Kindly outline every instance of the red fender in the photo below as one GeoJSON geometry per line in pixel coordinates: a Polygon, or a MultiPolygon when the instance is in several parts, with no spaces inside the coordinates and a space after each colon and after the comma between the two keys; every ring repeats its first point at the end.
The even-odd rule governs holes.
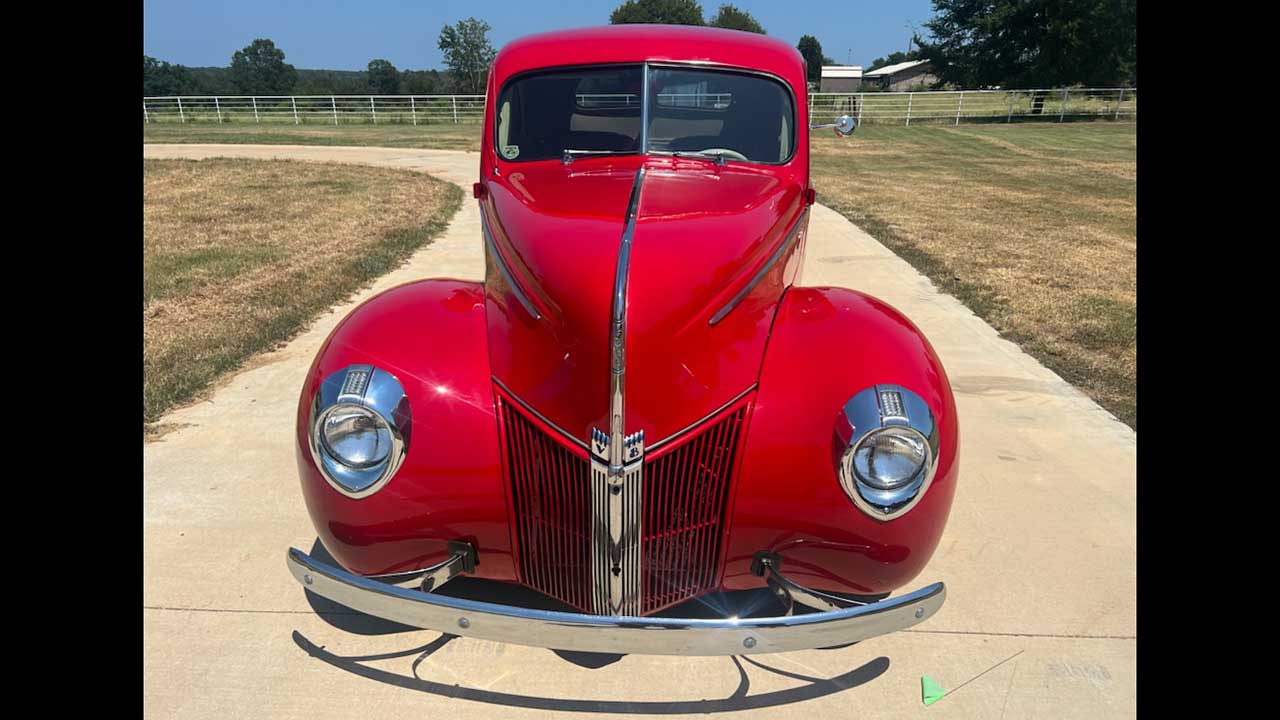
{"type": "Polygon", "coordinates": [[[937,546],[951,506],[957,478],[958,430],[954,400],[946,374],[932,347],[913,324],[893,308],[865,294],[842,288],[792,288],[784,296],[773,326],[760,377],[736,489],[723,584],[726,589],[761,587],[762,579],[749,573],[753,553],[766,549],[781,555],[787,575],[817,589],[858,594],[886,593],[906,585],[922,570],[937,546]],[[832,457],[834,421],[848,399],[864,388],[879,383],[896,383],[918,393],[933,410],[940,434],[938,469],[931,486],[916,507],[894,521],[872,519],[855,506],[841,488],[832,457]]]}
{"type": "Polygon", "coordinates": [[[350,313],[330,335],[308,373],[300,396],[296,427],[297,459],[306,506],[325,548],[346,568],[365,575],[422,568],[445,559],[447,540],[467,539],[476,546],[480,561],[475,575],[496,580],[516,581],[499,453],[495,401],[489,368],[483,284],[451,280],[424,280],[396,287],[372,298],[350,313]],[[334,490],[316,468],[308,446],[308,417],[312,399],[322,380],[345,366],[368,362],[394,375],[404,387],[412,413],[412,434],[404,463],[383,490],[355,501],[334,490]]]}

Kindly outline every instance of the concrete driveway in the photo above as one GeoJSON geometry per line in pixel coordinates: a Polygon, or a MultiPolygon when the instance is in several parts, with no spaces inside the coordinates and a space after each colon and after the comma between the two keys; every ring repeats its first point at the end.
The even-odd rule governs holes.
{"type": "MultiPolygon", "coordinates": [[[[923,329],[947,367],[962,421],[961,475],[951,518],[938,551],[915,585],[940,579],[948,584],[948,601],[933,619],[909,631],[838,649],[736,658],[623,657],[616,662],[405,629],[309,598],[283,566],[288,545],[310,550],[316,540],[297,484],[292,433],[296,397],[306,368],[335,322],[372,293],[421,277],[483,278],[478,209],[468,198],[444,235],[281,349],[257,358],[203,401],[164,417],[181,428],[144,445],[144,708],[150,717],[538,717],[578,715],[693,715],[747,711],[757,717],[1116,717],[1136,714],[1136,433],[1024,353],[858,228],[821,204],[813,209],[804,284],[847,286],[871,293],[900,309],[923,329]],[[923,673],[954,693],[927,709],[919,698],[923,673]]],[[[469,188],[477,173],[476,153],[343,147],[144,144],[144,158],[253,157],[353,162],[425,171],[469,188]]]]}

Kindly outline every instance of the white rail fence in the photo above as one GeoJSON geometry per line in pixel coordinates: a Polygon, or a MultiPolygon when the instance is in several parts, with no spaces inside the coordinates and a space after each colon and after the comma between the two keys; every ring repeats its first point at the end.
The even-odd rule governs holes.
{"type": "MultiPolygon", "coordinates": [[[[811,118],[818,121],[849,113],[865,124],[928,124],[972,122],[1060,122],[1080,120],[1137,120],[1137,88],[1060,88],[1056,89],[838,93],[811,93],[808,97],[811,118]]],[[[391,96],[314,95],[308,96],[176,96],[143,98],[144,123],[172,123],[413,124],[443,124],[476,123],[483,121],[484,95],[401,95],[391,96]]],[[[706,95],[660,95],[659,102],[673,106],[723,108],[732,100],[727,94],[706,95]]],[[[579,104],[585,107],[615,107],[639,104],[637,95],[579,95],[579,104]]]]}

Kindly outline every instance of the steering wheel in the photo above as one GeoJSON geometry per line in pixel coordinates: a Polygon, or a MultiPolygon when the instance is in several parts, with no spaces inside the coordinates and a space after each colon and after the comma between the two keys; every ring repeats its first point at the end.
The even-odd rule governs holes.
{"type": "Polygon", "coordinates": [[[746,156],[734,150],[726,148],[710,148],[699,151],[702,154],[719,154],[724,156],[729,159],[733,159],[743,161],[749,161],[746,156]]]}

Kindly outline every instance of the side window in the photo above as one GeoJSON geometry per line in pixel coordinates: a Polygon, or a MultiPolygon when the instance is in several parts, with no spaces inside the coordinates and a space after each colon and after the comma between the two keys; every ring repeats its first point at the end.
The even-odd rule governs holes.
{"type": "Polygon", "coordinates": [[[505,147],[509,145],[510,125],[510,116],[511,102],[509,98],[501,104],[499,109],[498,126],[498,142],[499,148],[505,147]]]}

